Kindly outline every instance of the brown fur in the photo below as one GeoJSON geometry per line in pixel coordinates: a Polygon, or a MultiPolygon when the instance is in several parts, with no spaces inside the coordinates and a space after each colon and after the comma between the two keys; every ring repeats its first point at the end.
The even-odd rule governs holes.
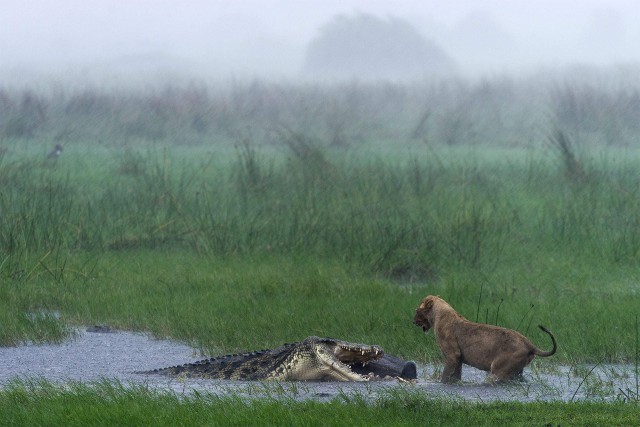
{"type": "Polygon", "coordinates": [[[437,343],[446,359],[441,381],[446,382],[460,381],[461,377],[461,369],[463,363],[491,373],[491,379],[502,381],[520,378],[525,367],[533,360],[534,356],[547,357],[553,355],[556,351],[556,341],[553,335],[547,329],[540,325],[540,329],[550,335],[554,347],[549,351],[541,351],[525,337],[516,331],[496,326],[471,322],[460,315],[445,301],[439,297],[430,295],[424,298],[416,311],[414,318],[414,324],[423,328],[425,334],[433,327],[437,343]]]}

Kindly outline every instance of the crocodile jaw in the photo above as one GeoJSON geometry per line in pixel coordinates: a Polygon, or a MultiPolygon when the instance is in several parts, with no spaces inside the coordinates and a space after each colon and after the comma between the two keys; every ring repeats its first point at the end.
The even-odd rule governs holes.
{"type": "Polygon", "coordinates": [[[369,377],[356,373],[349,366],[354,363],[360,363],[364,364],[382,357],[384,353],[381,347],[359,344],[355,344],[328,338],[319,338],[312,337],[316,339],[312,344],[313,357],[298,357],[291,361],[290,369],[279,379],[302,381],[352,381],[359,382],[368,381],[369,377]]]}

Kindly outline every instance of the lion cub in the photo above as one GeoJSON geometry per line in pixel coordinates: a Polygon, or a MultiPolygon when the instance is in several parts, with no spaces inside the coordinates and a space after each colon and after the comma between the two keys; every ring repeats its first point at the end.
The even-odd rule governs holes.
{"type": "Polygon", "coordinates": [[[539,349],[521,334],[516,331],[496,326],[472,322],[466,319],[456,312],[449,304],[439,297],[430,295],[424,298],[415,313],[413,323],[418,326],[426,333],[433,327],[435,333],[436,341],[445,358],[445,366],[442,374],[441,381],[446,383],[460,380],[463,363],[488,372],[493,380],[503,381],[521,378],[523,369],[533,360],[534,356],[547,357],[553,355],[556,351],[556,340],[552,333],[539,324],[539,328],[551,336],[553,348],[549,351],[543,351],[539,349]]]}

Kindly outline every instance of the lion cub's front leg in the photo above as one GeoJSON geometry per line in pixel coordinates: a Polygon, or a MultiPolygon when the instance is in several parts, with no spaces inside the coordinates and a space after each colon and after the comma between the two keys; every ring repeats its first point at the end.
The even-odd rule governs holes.
{"type": "Polygon", "coordinates": [[[441,379],[442,383],[449,383],[456,382],[461,380],[462,360],[461,356],[449,355],[445,355],[445,364],[441,379]]]}
{"type": "Polygon", "coordinates": [[[444,328],[441,326],[436,328],[436,340],[445,359],[445,364],[442,376],[441,381],[447,383],[455,382],[461,380],[462,365],[463,361],[462,352],[458,345],[454,331],[450,328],[444,328]]]}

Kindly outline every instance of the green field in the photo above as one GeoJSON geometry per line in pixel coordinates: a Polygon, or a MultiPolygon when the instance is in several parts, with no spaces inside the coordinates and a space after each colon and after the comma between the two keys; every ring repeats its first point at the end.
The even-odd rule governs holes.
{"type": "MultiPolygon", "coordinates": [[[[489,98],[501,95],[502,109],[514,118],[496,131],[496,144],[490,142],[490,133],[474,132],[476,143],[462,145],[443,136],[463,127],[460,123],[444,130],[440,121],[415,121],[422,109],[374,125],[355,119],[340,127],[326,118],[352,104],[366,118],[363,101],[338,98],[330,89],[266,87],[287,100],[297,93],[327,119],[317,123],[305,116],[294,117],[297,126],[264,127],[271,106],[265,93],[238,89],[228,98],[254,114],[215,109],[223,104],[215,93],[194,104],[163,92],[155,98],[97,94],[41,96],[4,92],[0,162],[0,345],[62,341],[72,333],[72,326],[100,324],[178,339],[212,355],[273,346],[315,335],[379,344],[389,352],[421,362],[441,361],[432,336],[426,336],[410,322],[421,298],[429,293],[442,296],[467,318],[520,330],[544,349],[551,343],[535,326],[542,323],[556,335],[560,351],[544,364],[636,362],[638,358],[638,319],[640,303],[640,150],[626,142],[637,140],[633,123],[621,115],[614,129],[625,144],[591,143],[601,137],[602,127],[578,133],[571,108],[556,109],[554,127],[523,133],[524,143],[508,144],[515,119],[532,116],[512,108],[524,95],[500,82],[489,85],[489,98]],[[64,141],[64,154],[56,161],[43,160],[53,141],[64,141]],[[195,119],[208,111],[219,122],[204,124],[195,119]],[[317,110],[325,98],[335,101],[334,111],[317,110]],[[237,132],[243,122],[259,123],[250,133],[237,132]],[[34,120],[43,109],[44,125],[34,120]],[[590,143],[578,144],[577,134],[590,143]],[[182,129],[187,140],[176,139],[182,129]],[[221,126],[226,116],[230,130],[221,126]]],[[[311,425],[320,423],[325,403],[264,403],[250,405],[231,397],[217,402],[198,400],[171,403],[178,413],[215,405],[247,416],[257,410],[269,425],[272,412],[305,411],[311,425]]],[[[51,399],[36,399],[31,405],[60,409],[58,399],[80,395],[78,407],[87,399],[99,401],[102,407],[125,412],[127,405],[143,406],[139,416],[145,419],[166,397],[120,390],[113,401],[102,393],[83,390],[53,392],[51,399]]],[[[396,414],[415,404],[423,413],[437,411],[428,400],[393,396],[374,405],[329,403],[362,421],[388,405],[396,414]]],[[[44,391],[20,387],[0,392],[0,404],[20,421],[28,415],[11,403],[44,391]]],[[[487,423],[497,420],[490,414],[519,411],[543,414],[550,409],[544,405],[495,404],[484,407],[487,423]]],[[[621,93],[608,91],[598,105],[579,104],[586,115],[617,105],[621,93]]],[[[462,95],[475,100],[481,87],[470,87],[440,98],[447,106],[462,95]]],[[[437,413],[470,412],[471,405],[448,402],[437,413]]],[[[610,405],[586,412],[633,412],[637,406],[610,405]]],[[[280,123],[300,107],[276,105],[280,123]]],[[[361,88],[354,93],[376,99],[382,89],[361,88]]],[[[551,411],[581,411],[580,407],[557,405],[551,411]]],[[[473,120],[483,109],[465,111],[464,120],[473,120]]],[[[183,424],[217,422],[205,416],[183,424]]],[[[400,88],[391,88],[391,99],[398,102],[400,88]]],[[[489,124],[492,116],[480,115],[479,123],[489,124]]]]}

